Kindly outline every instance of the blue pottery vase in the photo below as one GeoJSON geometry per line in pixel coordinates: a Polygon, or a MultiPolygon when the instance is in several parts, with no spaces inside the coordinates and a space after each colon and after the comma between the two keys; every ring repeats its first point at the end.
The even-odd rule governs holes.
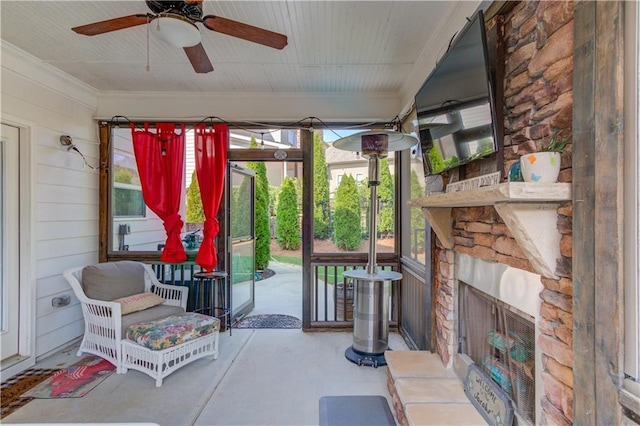
{"type": "Polygon", "coordinates": [[[521,166],[520,161],[516,161],[509,167],[508,180],[510,182],[524,182],[524,179],[521,170],[521,166]]]}

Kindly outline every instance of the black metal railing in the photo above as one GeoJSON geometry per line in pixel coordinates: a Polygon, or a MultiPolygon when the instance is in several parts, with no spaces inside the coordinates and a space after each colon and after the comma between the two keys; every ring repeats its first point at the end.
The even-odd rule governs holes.
{"type": "Polygon", "coordinates": [[[202,271],[202,268],[193,261],[188,261],[178,264],[170,264],[158,262],[152,262],[151,265],[156,275],[156,278],[162,283],[181,286],[185,286],[189,288],[189,292],[187,306],[187,311],[193,311],[204,308],[203,303],[208,300],[210,295],[204,293],[210,290],[205,286],[198,285],[193,278],[194,274],[202,271]]]}
{"type": "MultiPolygon", "coordinates": [[[[311,298],[310,302],[311,308],[311,326],[316,328],[329,327],[338,327],[349,328],[353,326],[353,306],[354,284],[352,279],[344,277],[344,272],[352,270],[365,269],[367,263],[359,262],[328,261],[312,263],[311,298]]],[[[390,325],[397,325],[398,313],[398,296],[399,282],[391,282],[390,325]]],[[[397,264],[378,265],[379,270],[397,271],[397,264]]]]}
{"type": "MultiPolygon", "coordinates": [[[[316,260],[312,263],[312,271],[310,296],[311,328],[351,328],[353,324],[353,280],[344,277],[343,273],[349,270],[366,269],[366,261],[326,259],[316,260]]],[[[202,286],[192,278],[194,274],[202,271],[201,267],[191,260],[178,264],[169,264],[157,261],[146,260],[152,267],[159,281],[168,284],[189,287],[187,310],[192,311],[203,308],[202,302],[210,300],[209,286],[202,286]]],[[[389,325],[393,327],[397,326],[399,315],[399,297],[400,281],[391,282],[390,314],[389,325]]],[[[379,270],[398,271],[398,264],[393,262],[378,264],[379,270]]]]}

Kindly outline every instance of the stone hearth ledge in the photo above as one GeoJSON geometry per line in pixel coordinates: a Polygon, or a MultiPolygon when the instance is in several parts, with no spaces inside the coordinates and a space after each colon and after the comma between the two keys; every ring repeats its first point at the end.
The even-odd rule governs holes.
{"type": "Polygon", "coordinates": [[[409,207],[420,207],[429,223],[445,248],[452,249],[454,245],[452,229],[453,223],[451,209],[455,207],[474,207],[492,205],[496,210],[532,265],[536,272],[545,277],[557,279],[555,272],[556,259],[560,257],[559,243],[561,236],[557,229],[557,209],[559,205],[571,200],[571,183],[543,183],[509,182],[467,191],[434,194],[408,201],[409,207]]]}

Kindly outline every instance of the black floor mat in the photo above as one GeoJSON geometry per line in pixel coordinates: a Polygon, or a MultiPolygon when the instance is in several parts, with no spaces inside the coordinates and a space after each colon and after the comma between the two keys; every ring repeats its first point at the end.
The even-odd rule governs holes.
{"type": "Polygon", "coordinates": [[[319,403],[320,426],[395,426],[396,424],[388,403],[384,396],[325,396],[320,398],[319,403]]]}
{"type": "Polygon", "coordinates": [[[301,320],[293,316],[277,314],[266,314],[262,315],[249,316],[242,319],[233,325],[233,328],[260,329],[292,329],[301,328],[302,324],[301,320]]]}

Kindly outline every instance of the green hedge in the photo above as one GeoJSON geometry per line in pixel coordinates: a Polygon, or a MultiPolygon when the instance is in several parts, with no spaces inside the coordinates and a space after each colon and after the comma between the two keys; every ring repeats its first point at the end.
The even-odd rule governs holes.
{"type": "MultiPolygon", "coordinates": [[[[270,225],[269,202],[269,187],[265,162],[248,162],[247,168],[255,171],[255,210],[254,221],[256,242],[255,245],[255,264],[257,270],[263,270],[267,268],[271,255],[270,249],[271,239],[270,225]]],[[[256,150],[258,146],[253,135],[250,142],[250,148],[256,150]]]]}
{"type": "Polygon", "coordinates": [[[358,189],[355,179],[350,175],[344,175],[336,191],[335,199],[334,218],[334,242],[338,247],[349,251],[353,251],[358,249],[362,240],[362,232],[358,189]]]}
{"type": "Polygon", "coordinates": [[[277,242],[280,248],[288,250],[295,250],[301,247],[301,231],[299,222],[297,192],[296,187],[293,179],[285,177],[281,191],[278,198],[277,219],[277,242]]]}
{"type": "Polygon", "coordinates": [[[321,138],[320,132],[314,132],[314,152],[313,160],[314,170],[313,179],[314,227],[314,238],[323,240],[331,237],[331,230],[329,202],[329,183],[325,152],[326,148],[321,138]]]}

